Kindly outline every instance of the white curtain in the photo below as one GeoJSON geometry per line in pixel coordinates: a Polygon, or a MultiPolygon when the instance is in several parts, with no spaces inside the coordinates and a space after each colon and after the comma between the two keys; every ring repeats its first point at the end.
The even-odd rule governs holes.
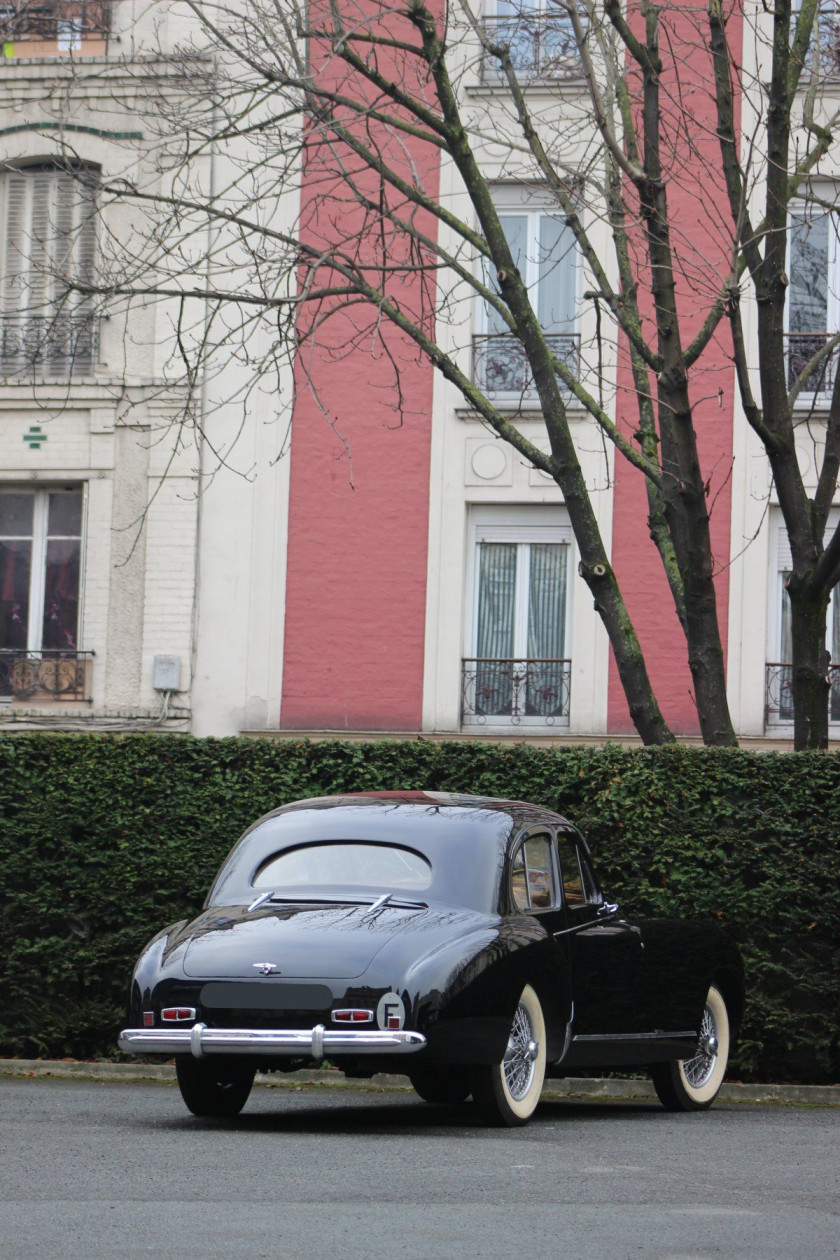
{"type": "Polygon", "coordinates": [[[479,569],[477,657],[490,659],[476,667],[475,708],[477,713],[487,715],[505,715],[511,713],[513,701],[512,671],[508,660],[514,652],[517,545],[512,543],[480,543],[479,548],[479,569]]]}

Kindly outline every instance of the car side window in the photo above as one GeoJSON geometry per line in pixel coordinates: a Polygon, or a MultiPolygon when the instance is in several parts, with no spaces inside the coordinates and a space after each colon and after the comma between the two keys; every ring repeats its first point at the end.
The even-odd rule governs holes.
{"type": "Polygon", "coordinates": [[[519,848],[514,858],[511,869],[511,884],[514,902],[517,908],[524,911],[550,909],[556,902],[549,836],[537,835],[528,838],[519,848]]]}
{"type": "Polygon", "coordinates": [[[557,835],[557,849],[565,904],[571,908],[599,902],[599,898],[593,874],[584,854],[569,834],[561,833],[557,835]]]}

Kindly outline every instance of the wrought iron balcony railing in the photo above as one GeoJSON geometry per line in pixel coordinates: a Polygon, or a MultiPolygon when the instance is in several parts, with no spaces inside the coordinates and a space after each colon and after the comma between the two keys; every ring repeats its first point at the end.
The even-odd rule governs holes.
{"type": "Polygon", "coordinates": [[[56,41],[69,36],[104,38],[110,30],[111,14],[111,0],[8,0],[0,6],[0,38],[4,43],[34,40],[56,41]]]}
{"type": "MultiPolygon", "coordinates": [[[[767,663],[766,668],[765,705],[765,719],[767,725],[794,722],[793,692],[793,665],[788,663],[767,663]]],[[[829,668],[829,722],[840,722],[840,664],[831,664],[829,668]]]]}
{"type": "Polygon", "coordinates": [[[31,652],[13,649],[0,649],[0,696],[13,698],[17,700],[52,701],[87,700],[93,651],[40,650],[31,652]]]}
{"type": "Polygon", "coordinates": [[[466,724],[483,724],[496,721],[518,723],[525,719],[533,719],[536,725],[568,725],[569,714],[571,661],[566,659],[467,658],[462,661],[462,722],[466,724]]]}
{"type": "MultiPolygon", "coordinates": [[[[515,335],[506,333],[473,336],[473,379],[480,388],[492,394],[533,395],[535,390],[532,374],[523,346],[515,335]]],[[[578,334],[547,334],[546,340],[555,357],[559,359],[577,376],[579,370],[580,350],[580,339],[578,334]]]]}
{"type": "MultiPolygon", "coordinates": [[[[807,365],[835,334],[826,332],[824,333],[794,333],[786,335],[788,387],[792,387],[807,365]]],[[[835,348],[823,358],[800,387],[800,397],[805,396],[830,393],[833,389],[840,349],[835,348]]]]}
{"type": "Polygon", "coordinates": [[[19,372],[78,372],[88,370],[97,360],[99,319],[90,313],[71,315],[58,314],[54,316],[0,316],[0,372],[7,375],[19,372]]]}
{"type": "MultiPolygon", "coordinates": [[[[529,81],[550,80],[579,77],[581,73],[581,62],[570,19],[565,15],[557,13],[548,14],[535,11],[525,11],[515,15],[488,17],[483,20],[484,35],[490,45],[508,49],[512,65],[519,78],[529,81]]],[[[482,80],[489,83],[498,82],[503,75],[500,59],[485,47],[482,59],[482,80]]]]}

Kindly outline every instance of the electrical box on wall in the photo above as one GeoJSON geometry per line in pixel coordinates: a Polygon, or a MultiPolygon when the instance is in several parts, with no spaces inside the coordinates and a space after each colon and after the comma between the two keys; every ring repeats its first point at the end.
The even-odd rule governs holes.
{"type": "Polygon", "coordinates": [[[170,655],[155,655],[153,669],[153,686],[156,691],[175,692],[180,690],[181,662],[179,657],[170,655]]]}

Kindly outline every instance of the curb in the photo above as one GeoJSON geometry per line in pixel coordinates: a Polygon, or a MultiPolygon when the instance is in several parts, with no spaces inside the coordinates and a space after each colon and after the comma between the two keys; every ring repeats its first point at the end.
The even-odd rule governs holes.
{"type": "MultiPolygon", "coordinates": [[[[0,1059],[0,1077],[67,1079],[116,1083],[123,1082],[175,1083],[175,1069],[171,1064],[126,1063],[31,1059],[0,1059]]],[[[840,1106],[840,1085],[818,1086],[803,1085],[726,1083],[721,1087],[720,1101],[738,1103],[769,1103],[818,1106],[840,1106]]],[[[542,1094],[546,1098],[564,1099],[596,1098],[611,1101],[655,1101],[656,1096],[650,1081],[607,1078],[560,1078],[547,1080],[542,1094]]],[[[287,1075],[258,1073],[255,1083],[275,1088],[299,1089],[309,1087],[388,1091],[409,1091],[410,1085],[407,1076],[380,1073],[368,1080],[348,1080],[339,1070],[300,1070],[287,1075]]]]}

